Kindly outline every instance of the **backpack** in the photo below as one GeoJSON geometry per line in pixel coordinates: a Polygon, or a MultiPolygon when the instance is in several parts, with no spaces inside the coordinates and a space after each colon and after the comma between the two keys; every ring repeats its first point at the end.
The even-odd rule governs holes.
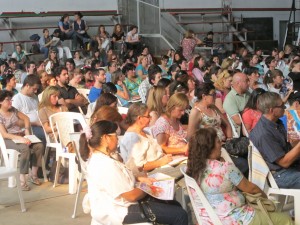
{"type": "Polygon", "coordinates": [[[38,34],[33,34],[28,38],[31,40],[35,41],[39,41],[40,37],[38,34]]]}
{"type": "Polygon", "coordinates": [[[37,43],[33,43],[30,49],[30,52],[34,54],[40,53],[40,45],[37,43]]]}

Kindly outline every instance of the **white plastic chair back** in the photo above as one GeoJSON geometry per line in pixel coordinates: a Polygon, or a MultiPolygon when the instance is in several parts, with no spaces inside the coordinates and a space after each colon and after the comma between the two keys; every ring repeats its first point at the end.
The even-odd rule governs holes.
{"type": "Polygon", "coordinates": [[[193,196],[191,192],[191,189],[194,189],[195,192],[201,202],[201,204],[206,210],[211,220],[214,225],[222,225],[222,223],[219,218],[210,204],[199,186],[195,180],[191,177],[186,174],[186,166],[184,166],[180,168],[181,172],[184,176],[184,178],[186,185],[189,197],[190,197],[190,200],[197,219],[197,221],[199,224],[203,224],[201,217],[197,209],[197,205],[196,200],[193,196]]]}
{"type": "Polygon", "coordinates": [[[118,107],[118,111],[122,116],[122,114],[127,115],[128,111],[128,108],[124,107],[118,107]]]}
{"type": "Polygon", "coordinates": [[[236,128],[231,118],[228,114],[226,114],[232,130],[233,138],[239,138],[240,136],[239,132],[237,132],[236,128]]]}
{"type": "Polygon", "coordinates": [[[68,134],[70,135],[70,141],[72,141],[75,145],[76,156],[78,157],[82,173],[86,174],[87,169],[86,168],[86,163],[81,157],[79,150],[79,141],[81,133],[79,132],[76,132],[68,134]]]}

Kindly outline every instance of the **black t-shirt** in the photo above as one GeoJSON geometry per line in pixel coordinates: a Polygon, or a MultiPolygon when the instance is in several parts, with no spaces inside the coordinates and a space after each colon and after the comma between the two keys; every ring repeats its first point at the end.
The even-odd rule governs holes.
{"type": "MultiPolygon", "coordinates": [[[[71,86],[67,85],[64,87],[62,87],[58,85],[56,86],[59,88],[60,92],[60,98],[67,99],[75,99],[75,98],[78,93],[77,89],[71,86]]],[[[69,108],[69,111],[75,112],[79,112],[78,107],[74,105],[73,106],[69,108]]]]}
{"type": "Polygon", "coordinates": [[[118,41],[122,40],[123,35],[124,37],[124,32],[122,32],[118,34],[114,33],[112,34],[112,38],[115,38],[117,42],[118,41]]]}

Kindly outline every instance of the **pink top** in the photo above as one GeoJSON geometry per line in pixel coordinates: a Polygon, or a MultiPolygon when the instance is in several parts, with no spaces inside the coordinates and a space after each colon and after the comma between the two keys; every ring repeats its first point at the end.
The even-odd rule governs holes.
{"type": "Polygon", "coordinates": [[[194,68],[192,71],[193,74],[196,79],[201,83],[205,82],[204,81],[204,73],[198,68],[194,68]]]}
{"type": "Polygon", "coordinates": [[[216,90],[216,98],[221,98],[222,102],[223,103],[227,94],[226,93],[219,90],[216,90]]]}
{"type": "Polygon", "coordinates": [[[246,125],[246,124],[251,126],[250,131],[254,128],[261,117],[262,113],[260,111],[251,109],[245,109],[242,115],[242,119],[245,125],[246,125]]]}
{"type": "Polygon", "coordinates": [[[192,38],[184,38],[181,43],[182,48],[183,52],[182,51],[183,55],[187,61],[190,61],[191,60],[193,56],[193,52],[197,43],[196,44],[196,40],[192,38]]]}

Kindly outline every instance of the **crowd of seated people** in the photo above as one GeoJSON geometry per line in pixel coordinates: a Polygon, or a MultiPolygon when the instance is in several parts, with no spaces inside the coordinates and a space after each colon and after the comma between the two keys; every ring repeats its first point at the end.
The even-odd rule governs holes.
{"type": "MultiPolygon", "coordinates": [[[[229,54],[224,58],[214,54],[210,59],[193,53],[194,46],[202,43],[190,30],[182,40],[183,50],[163,52],[158,60],[151,55],[149,46],[143,46],[136,26],[131,27],[125,38],[122,26],[117,23],[111,36],[101,24],[96,35],[88,35],[88,26],[81,13],[77,11],[73,25],[69,21],[69,15],[64,15],[59,23],[58,37],[62,40],[72,39],[72,49],[90,42],[91,56],[83,55],[80,49],[73,52],[74,56],[59,43],[55,46],[51,46],[54,41],[47,29],[43,29],[43,35],[40,40],[41,51],[45,54],[46,61],[36,63],[31,61],[22,61],[22,49],[18,46],[11,58],[4,54],[0,44],[0,72],[2,88],[0,95],[0,132],[9,148],[13,148],[21,153],[20,164],[22,190],[31,190],[25,178],[31,163],[30,182],[40,185],[37,173],[45,143],[44,131],[53,139],[53,132],[49,124],[49,117],[58,112],[79,112],[85,114],[91,126],[91,133],[81,135],[80,150],[83,158],[88,161],[88,175],[89,194],[96,196],[91,202],[92,218],[99,222],[114,219],[118,225],[124,222],[144,222],[143,218],[133,215],[132,210],[139,210],[136,202],[147,195],[134,187],[136,180],[149,183],[154,181],[145,177],[148,172],[168,164],[175,155],[188,155],[188,174],[197,180],[212,205],[217,204],[211,196],[212,192],[206,180],[210,173],[214,175],[214,167],[218,166],[228,174],[222,174],[225,183],[215,187],[221,201],[227,206],[222,187],[227,189],[230,194],[236,195],[238,204],[232,205],[223,212],[217,206],[216,213],[226,221],[239,217],[243,224],[253,224],[261,216],[259,212],[246,205],[242,195],[235,187],[242,191],[253,193],[262,192],[259,188],[247,181],[243,174],[247,176],[248,167],[247,158],[229,153],[235,165],[221,162],[219,149],[222,144],[230,143],[237,138],[234,133],[251,141],[261,152],[280,188],[300,188],[300,171],[297,159],[300,155],[300,144],[287,142],[285,129],[279,119],[283,116],[285,107],[298,110],[300,97],[295,97],[300,90],[300,53],[295,50],[280,52],[275,48],[270,56],[263,58],[258,51],[251,55],[245,48],[229,54]],[[110,215],[102,201],[103,196],[115,210],[120,210],[120,218],[110,215]],[[23,136],[32,133],[43,141],[38,144],[32,144],[23,136]],[[117,145],[117,135],[125,135],[120,142],[120,156],[114,157],[117,145]],[[126,42],[127,52],[115,51],[126,42]],[[25,144],[14,144],[11,139],[23,140],[25,144]],[[118,112],[118,107],[128,108],[128,113],[118,112]],[[83,95],[81,89],[88,89],[88,95],[83,95]],[[64,52],[67,59],[62,61],[64,52]],[[109,176],[113,172],[117,176],[109,176]]],[[[157,206],[157,222],[175,224],[187,224],[186,214],[177,202],[164,203],[150,199],[150,205],[157,206]],[[171,221],[162,214],[159,207],[179,212],[171,221]]],[[[289,218],[274,214],[274,222],[289,218]]],[[[207,216],[200,209],[201,216],[207,216]]]]}

